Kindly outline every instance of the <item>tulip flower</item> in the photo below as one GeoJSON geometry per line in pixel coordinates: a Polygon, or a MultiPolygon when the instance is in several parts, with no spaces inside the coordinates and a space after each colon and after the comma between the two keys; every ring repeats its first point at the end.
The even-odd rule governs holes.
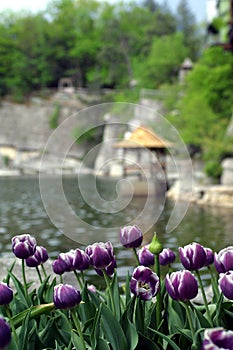
{"type": "Polygon", "coordinates": [[[13,297],[13,291],[6,283],[2,282],[0,282],[0,305],[7,305],[12,301],[13,297]]]}
{"type": "Polygon", "coordinates": [[[206,254],[206,261],[204,265],[204,266],[208,266],[212,264],[214,261],[214,254],[212,250],[212,249],[205,247],[204,246],[204,250],[206,254]]]}
{"type": "Polygon", "coordinates": [[[233,300],[233,272],[232,270],[225,273],[221,273],[220,276],[219,281],[219,285],[222,291],[223,295],[227,298],[231,300],[233,300]]]}
{"type": "Polygon", "coordinates": [[[165,283],[167,292],[174,300],[181,301],[187,301],[192,299],[196,297],[198,293],[198,284],[196,279],[193,274],[189,271],[185,270],[181,271],[177,271],[170,274],[172,275],[166,275],[165,283]]]}
{"type": "Polygon", "coordinates": [[[233,331],[229,330],[225,330],[221,327],[217,328],[206,329],[204,333],[204,339],[202,345],[202,350],[222,350],[226,349],[229,350],[233,350],[233,331]]]}
{"type": "Polygon", "coordinates": [[[176,257],[175,253],[169,248],[165,248],[167,249],[163,249],[163,250],[159,255],[159,261],[160,265],[164,265],[162,266],[168,265],[174,262],[176,257]]]}
{"type": "Polygon", "coordinates": [[[105,242],[107,243],[100,242],[99,243],[95,243],[87,247],[85,253],[89,256],[90,260],[90,264],[96,269],[100,269],[101,270],[106,268],[112,264],[115,261],[113,249],[111,242],[105,242]]]}
{"type": "Polygon", "coordinates": [[[48,254],[46,248],[45,248],[41,246],[36,246],[36,250],[34,254],[33,255],[26,259],[26,265],[29,267],[36,267],[44,263],[48,260],[48,254]]]}
{"type": "Polygon", "coordinates": [[[2,318],[0,316],[0,349],[4,349],[10,344],[11,340],[11,332],[9,324],[2,318]]]}
{"type": "Polygon", "coordinates": [[[149,250],[149,245],[142,247],[137,253],[140,265],[147,266],[145,267],[153,266],[155,262],[154,255],[149,250]]]}
{"type": "Polygon", "coordinates": [[[82,271],[86,269],[90,266],[90,261],[89,257],[84,251],[80,249],[76,249],[74,252],[73,265],[74,269],[77,270],[82,271]]]}
{"type": "Polygon", "coordinates": [[[54,292],[53,299],[55,307],[59,309],[69,309],[74,307],[80,303],[81,301],[81,296],[80,292],[71,285],[67,284],[59,284],[54,287],[54,292]]]}
{"type": "Polygon", "coordinates": [[[130,283],[130,289],[132,293],[143,300],[147,301],[152,299],[159,291],[160,286],[159,283],[159,279],[156,273],[153,272],[149,267],[139,266],[138,267],[134,269],[130,283]]]}
{"type": "Polygon", "coordinates": [[[198,243],[194,243],[187,245],[184,247],[179,247],[180,259],[183,266],[188,270],[197,270],[201,268],[205,265],[206,261],[206,253],[203,246],[198,243]]]}
{"type": "Polygon", "coordinates": [[[120,241],[123,246],[127,248],[137,248],[142,244],[143,236],[141,229],[138,226],[135,225],[131,226],[126,226],[120,229],[120,241]]]}
{"type": "Polygon", "coordinates": [[[54,273],[60,275],[65,274],[63,273],[67,271],[67,265],[59,256],[58,259],[54,260],[52,264],[52,268],[54,273]]]}
{"type": "Polygon", "coordinates": [[[230,270],[233,270],[233,246],[229,246],[219,251],[219,253],[215,253],[214,258],[214,264],[216,269],[218,273],[224,273],[230,270]]]}
{"type": "Polygon", "coordinates": [[[34,254],[36,249],[36,239],[29,234],[22,234],[24,235],[19,235],[12,238],[12,250],[16,257],[20,258],[21,259],[26,259],[34,254]]]}
{"type": "Polygon", "coordinates": [[[87,288],[90,292],[95,293],[97,292],[96,287],[92,284],[90,285],[88,285],[87,288]]]}

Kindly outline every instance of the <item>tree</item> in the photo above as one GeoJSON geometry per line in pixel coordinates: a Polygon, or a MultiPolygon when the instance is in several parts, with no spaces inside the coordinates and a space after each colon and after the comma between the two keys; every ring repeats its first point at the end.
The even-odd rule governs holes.
{"type": "Polygon", "coordinates": [[[183,38],[185,47],[187,47],[187,54],[192,60],[196,60],[197,58],[200,54],[200,49],[202,41],[202,36],[197,26],[195,17],[194,15],[189,8],[187,0],[180,0],[180,2],[177,8],[177,30],[183,33],[183,38]]]}

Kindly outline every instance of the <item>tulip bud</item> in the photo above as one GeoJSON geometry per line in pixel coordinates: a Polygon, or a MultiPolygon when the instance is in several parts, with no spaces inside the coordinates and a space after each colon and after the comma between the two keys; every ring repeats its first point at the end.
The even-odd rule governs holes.
{"type": "Polygon", "coordinates": [[[24,235],[19,235],[12,238],[12,250],[16,257],[20,258],[21,259],[26,259],[34,254],[36,249],[36,239],[29,234],[22,234],[24,235]]]}
{"type": "Polygon", "coordinates": [[[134,269],[131,281],[130,282],[130,289],[132,293],[143,300],[147,301],[152,299],[159,291],[160,286],[159,279],[156,273],[153,272],[150,268],[142,266],[138,266],[138,267],[134,269]]]}
{"type": "Polygon", "coordinates": [[[229,271],[225,273],[221,273],[220,276],[219,281],[219,285],[222,291],[223,295],[227,298],[231,300],[233,300],[233,271],[229,271]]]}
{"type": "Polygon", "coordinates": [[[177,271],[170,274],[172,275],[166,275],[165,283],[167,292],[174,300],[181,301],[187,301],[192,299],[196,297],[198,293],[198,285],[197,281],[194,276],[190,271],[182,270],[184,271],[177,271]]]}
{"type": "Polygon", "coordinates": [[[48,254],[46,248],[45,248],[41,246],[36,246],[36,250],[34,254],[35,255],[33,255],[26,259],[26,265],[29,267],[36,267],[44,263],[48,260],[48,254]]]}
{"type": "Polygon", "coordinates": [[[89,257],[84,251],[80,249],[76,249],[75,252],[73,262],[73,266],[75,270],[83,271],[83,270],[87,269],[90,265],[90,261],[89,257]]]}
{"type": "Polygon", "coordinates": [[[4,282],[0,282],[0,305],[6,305],[10,303],[12,301],[13,297],[13,290],[5,283],[4,282]]]}
{"type": "Polygon", "coordinates": [[[80,303],[81,301],[81,295],[79,291],[75,289],[72,285],[66,284],[59,284],[54,287],[54,292],[53,299],[55,307],[59,309],[69,309],[74,307],[80,303]]]}
{"type": "Polygon", "coordinates": [[[224,330],[221,326],[217,328],[205,329],[204,335],[204,339],[202,345],[202,350],[214,350],[233,349],[233,331],[229,330],[224,330]]]}
{"type": "Polygon", "coordinates": [[[62,275],[66,271],[67,267],[67,266],[64,262],[63,260],[58,257],[58,259],[54,260],[52,264],[52,268],[55,274],[62,275]]]}
{"type": "Polygon", "coordinates": [[[169,248],[165,248],[167,249],[163,249],[163,250],[159,255],[159,261],[160,265],[166,266],[164,265],[169,265],[175,261],[176,256],[174,252],[169,248]]]}
{"type": "Polygon", "coordinates": [[[10,344],[11,340],[11,332],[9,324],[2,318],[0,316],[0,349],[4,349],[10,344]]]}
{"type": "Polygon", "coordinates": [[[138,248],[142,243],[143,237],[141,229],[138,226],[135,225],[131,226],[126,226],[120,229],[120,241],[123,246],[127,248],[138,248]]]}
{"type": "Polygon", "coordinates": [[[137,253],[139,261],[140,264],[147,267],[152,266],[153,266],[155,262],[154,258],[154,254],[152,254],[149,250],[148,245],[143,247],[137,252],[137,253]]]}
{"type": "Polygon", "coordinates": [[[184,247],[179,247],[180,258],[181,262],[186,269],[189,270],[197,270],[201,268],[205,265],[206,261],[206,253],[203,246],[198,243],[194,243],[187,245],[184,247]]]}
{"type": "Polygon", "coordinates": [[[229,246],[219,251],[219,254],[215,253],[214,258],[214,264],[216,269],[218,273],[224,273],[230,270],[233,270],[233,246],[229,246]]]}
{"type": "Polygon", "coordinates": [[[156,234],[155,232],[151,242],[149,246],[149,251],[155,255],[157,255],[161,253],[163,249],[163,247],[161,243],[160,243],[156,234]]]}

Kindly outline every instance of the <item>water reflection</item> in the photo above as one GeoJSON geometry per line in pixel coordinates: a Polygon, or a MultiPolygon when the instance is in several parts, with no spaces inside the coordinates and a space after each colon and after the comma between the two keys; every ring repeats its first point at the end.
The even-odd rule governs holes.
{"type": "MultiPolygon", "coordinates": [[[[41,245],[45,245],[50,253],[50,256],[55,257],[59,252],[68,250],[72,248],[77,244],[63,234],[53,224],[48,217],[41,200],[38,179],[34,177],[23,177],[19,178],[0,178],[0,252],[2,256],[9,253],[11,250],[10,238],[16,234],[28,232],[35,236],[41,245]]],[[[145,236],[145,242],[148,241],[155,230],[165,247],[175,248],[176,252],[178,247],[189,243],[195,241],[212,248],[217,251],[226,246],[233,244],[232,237],[233,227],[232,210],[224,208],[190,206],[190,207],[182,223],[171,233],[166,233],[165,228],[174,205],[171,201],[167,201],[164,209],[158,221],[155,226],[151,228],[145,236]]],[[[86,204],[78,191],[77,179],[68,177],[63,179],[64,192],[71,207],[81,218],[90,224],[106,228],[111,227],[108,231],[108,236],[104,235],[90,238],[97,241],[110,239],[113,243],[118,243],[118,229],[114,228],[119,226],[119,224],[127,224],[145,204],[145,198],[141,197],[135,197],[130,205],[119,213],[109,214],[98,212],[86,204]]],[[[122,275],[125,271],[125,266],[133,266],[134,262],[130,252],[117,246],[118,265],[122,275]]],[[[105,190],[104,194],[107,199],[112,198],[116,195],[114,182],[109,180],[98,184],[105,190]]],[[[59,201],[51,185],[51,178],[47,178],[49,195],[51,196],[51,203],[56,203],[56,208],[59,208],[59,201]]],[[[61,227],[67,226],[66,218],[62,212],[59,212],[59,218],[61,227]]],[[[77,235],[87,235],[89,232],[83,232],[81,227],[74,227],[73,223],[69,223],[76,231],[77,235]]],[[[155,216],[156,199],[153,206],[147,211],[147,215],[155,216]]]]}

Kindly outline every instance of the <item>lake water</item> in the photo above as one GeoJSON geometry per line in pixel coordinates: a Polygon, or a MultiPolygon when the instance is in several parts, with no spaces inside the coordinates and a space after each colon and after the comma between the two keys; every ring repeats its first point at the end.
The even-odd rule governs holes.
{"type": "MultiPolygon", "coordinates": [[[[8,178],[0,178],[0,252],[1,256],[11,255],[11,237],[17,234],[30,233],[37,238],[38,244],[46,246],[52,259],[60,252],[64,252],[79,246],[77,242],[83,242],[84,235],[86,244],[105,239],[112,241],[117,245],[119,233],[119,226],[127,225],[143,207],[146,200],[142,197],[134,197],[130,204],[119,212],[108,213],[108,208],[103,212],[93,209],[90,205],[86,204],[80,191],[76,177],[67,177],[63,179],[64,192],[67,198],[67,202],[80,218],[89,224],[98,227],[103,227],[104,236],[95,235],[88,236],[89,232],[84,232],[84,228],[74,223],[76,227],[76,242],[65,235],[55,226],[48,216],[43,204],[40,192],[39,181],[37,177],[12,177],[8,178]],[[78,238],[79,233],[81,238],[78,238]]],[[[155,229],[164,246],[173,248],[177,252],[177,247],[196,241],[217,251],[228,245],[233,245],[233,224],[232,209],[216,207],[202,207],[191,205],[179,226],[169,233],[165,232],[165,227],[174,205],[172,201],[167,201],[159,219],[149,231],[150,236],[155,229]]],[[[126,267],[134,265],[134,261],[130,251],[122,248],[118,244],[116,252],[120,274],[124,275],[126,267]]],[[[109,202],[116,195],[115,184],[114,180],[99,180],[98,185],[102,196],[107,198],[107,207],[109,202]]],[[[55,208],[59,208],[59,199],[53,188],[54,179],[49,177],[42,180],[48,185],[49,197],[55,208]]],[[[86,191],[90,190],[88,195],[90,200],[91,195],[95,196],[89,185],[90,177],[85,175],[83,182],[86,186],[86,191]]],[[[67,219],[61,212],[59,226],[67,225],[67,219]]],[[[149,212],[144,214],[154,217],[155,213],[156,201],[155,197],[155,206],[151,206],[149,212]]]]}

